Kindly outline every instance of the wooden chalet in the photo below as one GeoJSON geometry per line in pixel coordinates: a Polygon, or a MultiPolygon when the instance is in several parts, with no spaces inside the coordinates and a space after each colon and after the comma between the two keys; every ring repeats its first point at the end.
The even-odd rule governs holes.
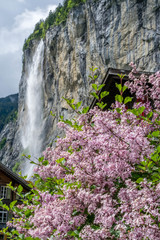
{"type": "MultiPolygon", "coordinates": [[[[117,88],[115,84],[116,83],[120,84],[120,77],[117,75],[120,74],[124,75],[124,77],[122,81],[123,86],[125,82],[129,80],[128,74],[131,72],[128,70],[119,69],[109,68],[101,84],[105,84],[105,86],[99,91],[98,95],[100,95],[101,92],[105,91],[109,92],[109,95],[103,98],[103,102],[108,104],[107,105],[104,109],[105,110],[109,108],[110,108],[111,104],[115,102],[115,97],[118,93],[119,95],[119,90],[117,88]]],[[[127,104],[129,108],[134,104],[132,103],[136,100],[134,96],[133,97],[128,89],[124,92],[123,96],[124,98],[127,96],[132,96],[133,98],[132,102],[127,104]]],[[[96,106],[97,100],[98,99],[94,98],[90,106],[90,110],[91,109],[95,106],[96,106]]],[[[138,77],[142,74],[149,75],[154,73],[146,72],[138,72],[139,73],[133,75],[136,75],[138,77]]]]}
{"type": "MultiPolygon", "coordinates": [[[[109,92],[109,95],[104,98],[103,97],[103,102],[106,103],[107,103],[107,105],[104,109],[104,110],[108,109],[111,105],[111,104],[115,102],[115,98],[116,94],[119,94],[118,90],[115,85],[115,83],[120,83],[120,76],[119,78],[118,74],[122,74],[125,75],[123,79],[123,83],[125,83],[128,79],[128,75],[130,71],[117,69],[111,68],[109,68],[101,84],[105,84],[105,86],[99,91],[98,95],[100,95],[101,92],[105,91],[109,92]]],[[[96,106],[97,100],[98,99],[94,98],[90,106],[90,110],[91,109],[95,106],[96,106]]],[[[129,92],[130,91],[127,91],[127,95],[129,92]]]]}
{"type": "MultiPolygon", "coordinates": [[[[19,185],[20,185],[23,187],[23,191],[26,192],[30,191],[30,187],[28,186],[26,181],[21,178],[16,174],[14,173],[3,164],[0,161],[0,199],[4,199],[2,200],[4,204],[9,205],[12,201],[17,200],[18,200],[18,196],[6,186],[11,182],[12,182],[12,186],[15,187],[19,185]]],[[[5,210],[0,208],[0,229],[5,228],[6,226],[6,222],[11,218],[10,213],[9,213],[5,210]]],[[[6,239],[6,236],[5,236],[1,234],[0,237],[0,239],[6,239]]]]}

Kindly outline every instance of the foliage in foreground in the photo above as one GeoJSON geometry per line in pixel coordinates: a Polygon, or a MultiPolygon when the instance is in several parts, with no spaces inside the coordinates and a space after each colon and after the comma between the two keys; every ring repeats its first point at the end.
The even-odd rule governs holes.
{"type": "MultiPolygon", "coordinates": [[[[131,81],[127,82],[125,85],[117,84],[120,94],[116,96],[116,100],[114,106],[109,111],[101,111],[104,107],[103,98],[109,93],[105,92],[98,93],[103,87],[103,85],[92,84],[93,90],[92,94],[98,99],[97,107],[87,112],[88,108],[79,111],[80,103],[74,104],[73,100],[66,100],[69,104],[79,115],[77,119],[69,120],[61,120],[59,127],[65,128],[66,138],[59,138],[55,149],[51,148],[47,148],[39,162],[36,168],[36,174],[37,180],[31,193],[22,194],[22,188],[20,185],[17,190],[22,199],[23,204],[19,206],[16,205],[16,201],[10,204],[10,210],[14,212],[15,216],[8,226],[16,228],[9,234],[12,239],[41,240],[54,239],[58,240],[66,239],[70,240],[75,239],[91,240],[120,239],[141,240],[152,239],[156,240],[160,239],[160,132],[160,106],[159,102],[160,84],[160,72],[148,77],[143,75],[137,78],[135,66],[132,64],[133,69],[129,76],[131,81]],[[123,92],[128,88],[136,95],[137,103],[134,103],[133,109],[127,109],[126,104],[133,99],[130,97],[123,98],[123,92]]],[[[120,74],[121,84],[124,77],[120,74]]],[[[92,80],[95,78],[93,74],[92,80]]]]}
{"type": "Polygon", "coordinates": [[[54,12],[50,11],[49,14],[49,16],[44,20],[46,21],[40,20],[35,26],[35,28],[32,34],[26,39],[23,47],[23,51],[27,49],[29,45],[31,40],[35,39],[39,39],[44,38],[47,30],[51,27],[56,26],[62,23],[66,23],[65,22],[71,9],[77,6],[82,3],[84,3],[87,1],[85,0],[65,0],[63,3],[63,5],[59,4],[59,5],[54,12]]]}

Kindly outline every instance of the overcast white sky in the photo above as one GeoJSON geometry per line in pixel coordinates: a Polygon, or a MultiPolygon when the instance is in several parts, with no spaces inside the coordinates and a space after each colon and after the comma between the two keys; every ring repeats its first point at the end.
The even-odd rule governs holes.
{"type": "Polygon", "coordinates": [[[21,75],[22,63],[22,49],[24,42],[25,38],[27,38],[33,30],[36,23],[41,19],[45,19],[47,16],[50,10],[54,10],[58,4],[63,2],[63,0],[6,0],[4,1],[0,1],[0,98],[5,97],[11,94],[18,93],[18,87],[21,75]]]}

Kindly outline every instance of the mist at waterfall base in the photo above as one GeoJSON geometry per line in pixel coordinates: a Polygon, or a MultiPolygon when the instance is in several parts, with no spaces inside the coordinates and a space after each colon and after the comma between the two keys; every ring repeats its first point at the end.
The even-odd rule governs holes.
{"type": "Polygon", "coordinates": [[[30,160],[36,162],[39,157],[40,157],[43,139],[42,135],[43,125],[44,125],[43,120],[43,98],[44,100],[43,93],[43,64],[44,44],[42,39],[35,51],[31,64],[30,63],[28,78],[26,79],[27,85],[26,93],[25,122],[23,129],[21,133],[21,142],[24,150],[24,154],[29,155],[31,155],[31,159],[26,159],[22,170],[22,175],[27,175],[27,179],[30,179],[33,173],[33,168],[34,170],[35,165],[30,163],[30,160]]]}

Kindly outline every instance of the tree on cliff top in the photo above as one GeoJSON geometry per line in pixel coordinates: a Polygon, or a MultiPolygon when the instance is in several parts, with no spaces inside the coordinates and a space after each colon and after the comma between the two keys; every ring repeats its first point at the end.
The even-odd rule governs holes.
{"type": "Polygon", "coordinates": [[[51,27],[58,25],[65,22],[71,9],[77,6],[82,3],[84,3],[87,1],[85,0],[65,0],[62,6],[60,3],[54,12],[50,11],[48,17],[44,20],[46,21],[40,20],[35,26],[35,28],[33,32],[28,38],[29,39],[25,39],[25,42],[23,47],[23,51],[27,49],[29,47],[30,41],[34,40],[35,39],[40,39],[45,37],[45,34],[47,30],[51,27]]]}

